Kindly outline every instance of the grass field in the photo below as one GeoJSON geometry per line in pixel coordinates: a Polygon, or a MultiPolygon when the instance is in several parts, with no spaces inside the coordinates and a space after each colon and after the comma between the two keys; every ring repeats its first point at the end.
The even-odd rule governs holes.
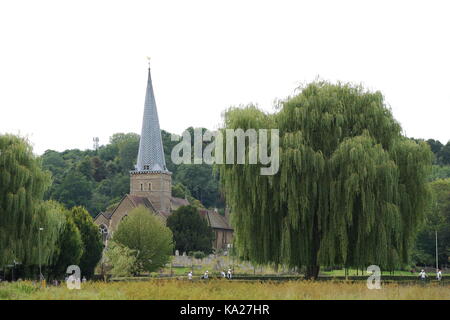
{"type": "Polygon", "coordinates": [[[169,280],[152,280],[139,282],[118,282],[114,283],[90,282],[83,284],[81,290],[68,290],[66,286],[41,288],[37,285],[30,282],[0,283],[0,299],[35,299],[68,300],[72,299],[81,300],[106,299],[161,300],[192,299],[203,300],[226,299],[280,299],[284,300],[293,299],[326,299],[330,300],[364,299],[450,299],[450,285],[441,285],[434,283],[408,285],[390,284],[383,285],[380,290],[369,290],[364,282],[355,283],[347,282],[331,282],[292,281],[279,283],[273,282],[253,282],[218,280],[201,281],[169,280]]]}

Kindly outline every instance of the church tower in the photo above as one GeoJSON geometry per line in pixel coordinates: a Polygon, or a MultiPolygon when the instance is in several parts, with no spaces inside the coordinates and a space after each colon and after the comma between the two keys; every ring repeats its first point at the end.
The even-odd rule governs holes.
{"type": "Polygon", "coordinates": [[[171,173],[167,170],[158,116],[151,77],[150,66],[148,67],[148,77],[145,100],[143,120],[137,162],[134,170],[130,172],[130,195],[149,198],[155,209],[162,212],[169,212],[171,201],[171,173]]]}

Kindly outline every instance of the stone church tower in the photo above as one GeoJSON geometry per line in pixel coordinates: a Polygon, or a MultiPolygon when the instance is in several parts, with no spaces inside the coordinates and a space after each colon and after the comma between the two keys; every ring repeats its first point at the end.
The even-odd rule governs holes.
{"type": "Polygon", "coordinates": [[[130,172],[130,195],[149,198],[156,210],[169,213],[171,204],[171,173],[167,170],[160,128],[153,88],[150,69],[149,67],[143,119],[137,162],[134,170],[130,172]]]}
{"type": "MultiPolygon", "coordinates": [[[[134,170],[130,171],[130,193],[125,195],[115,207],[106,212],[100,212],[93,221],[98,225],[106,246],[108,240],[123,220],[127,217],[129,212],[135,208],[143,206],[151,212],[166,221],[172,211],[189,203],[187,199],[178,198],[171,196],[171,187],[172,173],[167,170],[159,122],[151,77],[150,67],[149,66],[142,127],[137,162],[134,170]]],[[[205,209],[198,212],[205,219],[216,235],[212,246],[216,249],[225,249],[232,242],[233,230],[229,224],[227,218],[214,211],[205,209]]]]}

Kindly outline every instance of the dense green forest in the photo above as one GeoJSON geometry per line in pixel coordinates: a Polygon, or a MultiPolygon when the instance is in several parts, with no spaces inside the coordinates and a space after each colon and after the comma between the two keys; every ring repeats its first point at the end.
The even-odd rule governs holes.
{"type": "MultiPolygon", "coordinates": [[[[115,204],[129,191],[129,171],[133,170],[137,156],[139,144],[139,135],[134,133],[117,133],[110,137],[109,143],[101,146],[96,150],[85,150],[73,149],[60,152],[48,150],[41,156],[44,169],[48,170],[52,173],[53,183],[45,195],[45,199],[51,199],[56,200],[70,208],[77,205],[84,206],[94,216],[115,204]]],[[[177,142],[171,142],[171,133],[161,130],[167,167],[172,173],[172,192],[175,197],[186,197],[191,201],[199,200],[206,208],[212,207],[223,208],[224,202],[220,195],[219,190],[218,178],[213,172],[212,166],[207,164],[197,165],[174,165],[171,160],[170,154],[173,147],[177,142]]],[[[190,132],[194,128],[188,128],[190,132]]]]}

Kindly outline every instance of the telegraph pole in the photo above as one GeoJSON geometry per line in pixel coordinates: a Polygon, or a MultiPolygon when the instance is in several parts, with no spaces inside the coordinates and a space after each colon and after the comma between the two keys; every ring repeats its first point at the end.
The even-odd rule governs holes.
{"type": "Polygon", "coordinates": [[[41,238],[40,234],[44,229],[41,227],[40,226],[38,233],[38,243],[39,259],[39,265],[40,281],[44,280],[43,279],[41,264],[41,238]]]}
{"type": "Polygon", "coordinates": [[[436,269],[439,269],[438,264],[438,243],[437,234],[437,230],[435,230],[435,237],[436,253],[436,269]]]}

